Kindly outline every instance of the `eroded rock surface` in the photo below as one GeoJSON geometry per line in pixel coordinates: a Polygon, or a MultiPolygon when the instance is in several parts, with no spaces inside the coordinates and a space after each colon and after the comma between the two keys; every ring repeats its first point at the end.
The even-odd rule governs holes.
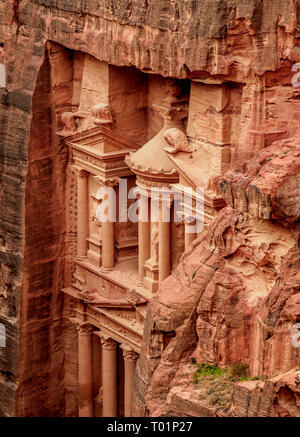
{"type": "Polygon", "coordinates": [[[299,142],[295,139],[284,143],[292,145],[287,151],[280,142],[263,151],[255,158],[245,164],[245,173],[231,172],[222,179],[221,186],[228,200],[230,190],[233,208],[229,206],[222,210],[206,231],[195,241],[183,255],[177,268],[162,284],[148,311],[145,332],[145,350],[138,364],[136,389],[136,412],[140,414],[159,415],[178,414],[184,408],[193,412],[192,415],[230,415],[299,416],[299,392],[297,380],[299,376],[300,350],[292,345],[292,328],[299,320],[299,265],[300,257],[298,243],[300,229],[298,223],[299,215],[295,210],[297,195],[290,191],[287,197],[282,187],[291,185],[299,160],[296,152],[299,142]],[[192,381],[191,358],[200,363],[209,363],[224,367],[237,363],[248,364],[251,377],[266,380],[256,389],[255,381],[243,382],[234,390],[231,408],[227,411],[202,404],[192,381]],[[268,196],[269,215],[259,214],[261,204],[255,199],[261,199],[263,195],[268,196]],[[246,188],[252,184],[255,177],[263,182],[255,182],[257,197],[252,198],[246,188]],[[249,399],[253,402],[268,403],[267,407],[257,407],[256,412],[248,410],[249,399]],[[275,163],[276,159],[288,160],[289,176],[284,163],[278,168],[275,163]],[[285,214],[280,218],[276,208],[284,203],[285,214]],[[289,371],[290,384],[285,382],[285,377],[280,375],[289,371]],[[246,169],[252,169],[256,163],[255,174],[250,177],[246,169]],[[291,161],[285,156],[293,152],[291,161]],[[271,158],[266,165],[265,155],[271,158]],[[276,203],[271,195],[276,192],[276,203]]]}
{"type": "MultiPolygon", "coordinates": [[[[0,168],[0,322],[6,326],[8,354],[0,350],[0,415],[74,415],[77,410],[77,388],[73,383],[76,373],[76,345],[68,334],[72,329],[68,323],[65,331],[67,339],[63,354],[61,286],[70,280],[65,273],[74,241],[62,248],[61,235],[66,231],[61,218],[65,208],[65,150],[59,148],[54,135],[56,120],[54,113],[70,112],[78,89],[78,78],[71,68],[72,51],[87,53],[90,75],[82,86],[88,103],[100,96],[89,89],[96,59],[114,66],[136,67],[146,73],[183,79],[202,78],[202,84],[193,82],[188,131],[192,143],[199,138],[202,142],[200,153],[203,162],[201,185],[230,169],[234,158],[240,164],[274,141],[299,135],[298,94],[291,85],[293,64],[299,61],[299,5],[291,0],[275,0],[271,2],[208,0],[201,1],[137,0],[98,1],[94,0],[1,0],[0,5],[0,60],[6,70],[6,88],[0,88],[1,133],[0,168]],[[49,54],[55,78],[54,84],[49,77],[49,54]],[[64,376],[64,364],[70,372],[64,376]],[[49,52],[48,41],[54,42],[49,52]]],[[[289,349],[288,331],[293,323],[299,320],[297,293],[298,240],[296,190],[298,186],[296,149],[287,145],[289,161],[278,155],[274,161],[286,162],[286,173],[275,191],[251,190],[253,208],[242,194],[244,208],[238,208],[239,196],[230,204],[235,209],[226,209],[185,255],[174,274],[165,283],[150,309],[145,331],[145,344],[149,354],[141,357],[139,365],[139,412],[162,413],[179,411],[185,396],[176,394],[176,381],[184,379],[186,362],[192,356],[222,365],[236,360],[238,353],[248,362],[253,372],[270,376],[273,371],[289,371],[297,362],[299,352],[289,349]],[[158,402],[166,400],[168,389],[175,400],[164,410],[158,402]],[[263,351],[250,338],[255,329],[260,333],[263,351]],[[261,352],[271,357],[262,368],[261,352]],[[278,350],[284,345],[288,354],[287,361],[278,350]],[[293,168],[293,177],[289,179],[289,168],[293,168]],[[269,221],[278,217],[283,221],[269,221]]],[[[160,121],[154,117],[148,134],[139,122],[129,135],[142,141],[158,132],[160,121]]],[[[207,409],[188,399],[190,388],[188,379],[185,411],[210,414],[207,409]]],[[[162,90],[153,80],[152,92],[153,104],[162,90]]],[[[144,108],[143,92],[138,87],[142,117],[144,108]]],[[[118,127],[124,131],[132,121],[131,117],[118,127]]],[[[74,129],[74,119],[70,115],[67,124],[74,129]]],[[[227,176],[228,184],[241,176],[227,176]]],[[[239,182],[235,191],[247,192],[239,182]]],[[[131,89],[137,88],[131,80],[131,89]]]]}

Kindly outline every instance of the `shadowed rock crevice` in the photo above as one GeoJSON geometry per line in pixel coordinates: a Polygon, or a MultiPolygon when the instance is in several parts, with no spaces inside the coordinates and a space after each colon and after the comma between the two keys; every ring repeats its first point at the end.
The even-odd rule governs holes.
{"type": "MultiPolygon", "coordinates": [[[[144,344],[134,382],[137,414],[160,415],[221,415],[226,413],[202,404],[192,382],[193,370],[191,358],[224,367],[242,361],[259,380],[240,382],[235,389],[228,415],[293,415],[299,398],[294,369],[299,365],[299,348],[291,348],[291,328],[299,319],[299,134],[299,89],[292,85],[294,64],[300,62],[299,41],[299,4],[291,0],[258,1],[254,0],[107,0],[1,0],[0,5],[0,62],[6,69],[6,88],[0,88],[0,318],[7,331],[8,350],[0,350],[0,415],[75,416],[89,398],[97,399],[96,414],[101,415],[103,402],[101,374],[99,370],[100,344],[93,341],[95,377],[92,389],[81,382],[83,402],[80,398],[78,358],[78,333],[70,318],[76,312],[83,318],[106,311],[125,325],[135,342],[136,352],[140,351],[144,321],[144,344]],[[184,115],[178,142],[171,131],[158,148],[175,177],[170,182],[205,187],[205,230],[192,244],[185,240],[185,224],[172,229],[168,277],[153,300],[145,320],[147,301],[157,289],[157,271],[152,271],[155,287],[141,296],[132,288],[133,272],[125,260],[123,267],[106,275],[101,271],[102,243],[93,210],[88,218],[88,261],[92,266],[82,267],[82,258],[75,266],[78,212],[76,179],[70,168],[75,149],[87,150],[84,136],[98,132],[99,147],[131,147],[131,151],[150,143],[150,152],[141,164],[147,171],[147,160],[163,167],[151,148],[151,139],[161,132],[163,120],[153,109],[167,102],[169,78],[182,87],[184,115]],[[67,145],[67,134],[76,135],[75,144],[67,145]],[[61,291],[74,286],[78,293],[66,295],[61,291]],[[220,192],[229,206],[214,217],[225,204],[220,192]],[[177,264],[185,245],[188,249],[177,264]],[[222,175],[220,190],[216,183],[222,175]]],[[[137,255],[137,227],[123,228],[118,222],[110,258],[137,255]]],[[[83,165],[90,170],[88,195],[94,203],[101,166],[91,169],[95,154],[91,148],[83,165]]],[[[123,399],[123,371],[120,365],[118,397],[123,399]]],[[[116,163],[110,160],[104,174],[114,173],[116,163]]],[[[123,172],[126,150],[119,163],[123,172]]],[[[136,176],[127,169],[133,186],[136,176]]],[[[119,413],[125,414],[121,399],[119,413]]],[[[155,252],[160,247],[155,236],[155,252]]],[[[123,363],[119,349],[118,361],[123,363]]]]}

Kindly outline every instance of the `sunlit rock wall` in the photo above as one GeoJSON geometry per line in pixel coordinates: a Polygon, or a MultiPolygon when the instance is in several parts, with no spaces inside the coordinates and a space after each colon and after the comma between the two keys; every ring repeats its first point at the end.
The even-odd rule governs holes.
{"type": "Polygon", "coordinates": [[[300,152],[300,137],[289,140],[277,141],[244,164],[244,170],[228,172],[221,180],[220,188],[229,205],[221,211],[205,232],[189,246],[173,274],[163,282],[158,293],[149,306],[146,320],[143,353],[137,365],[135,392],[136,414],[157,416],[164,415],[179,415],[183,411],[190,415],[211,416],[300,416],[299,400],[300,396],[299,378],[300,352],[299,342],[293,342],[293,327],[300,322],[299,263],[300,259],[299,242],[300,237],[297,180],[300,152]],[[239,363],[249,366],[249,381],[238,384],[233,393],[231,407],[225,411],[215,405],[207,406],[201,402],[199,393],[193,382],[192,359],[199,363],[213,364],[224,368],[239,363]]]}
{"type": "Polygon", "coordinates": [[[53,180],[52,171],[60,171],[64,161],[59,159],[61,151],[55,151],[55,142],[51,142],[47,164],[41,182],[53,189],[47,203],[38,181],[40,169],[36,160],[47,158],[39,148],[48,142],[51,134],[41,119],[50,121],[50,110],[47,91],[46,42],[53,41],[71,49],[88,53],[96,58],[118,66],[134,66],[146,72],[181,78],[215,75],[243,86],[240,136],[233,152],[238,162],[243,162],[270,141],[298,134],[297,111],[290,111],[292,95],[284,95],[293,88],[283,86],[291,83],[291,66],[300,59],[297,41],[299,34],[299,8],[295,1],[277,0],[267,2],[252,0],[208,0],[202,1],[136,0],[132,1],[118,0],[101,1],[95,0],[0,0],[0,61],[6,67],[6,87],[0,88],[0,141],[0,279],[0,323],[5,323],[7,334],[7,351],[0,351],[0,413],[4,415],[25,414],[63,414],[64,392],[62,385],[55,382],[63,379],[61,343],[57,339],[60,335],[60,301],[59,290],[62,274],[61,252],[50,259],[54,244],[59,246],[59,236],[65,225],[54,220],[55,210],[63,211],[62,188],[65,180],[53,180]],[[34,385],[32,373],[37,374],[41,385],[37,393],[53,393],[44,404],[38,394],[31,395],[34,385]],[[30,158],[30,146],[34,145],[36,134],[39,138],[34,157],[30,158]],[[34,357],[35,367],[33,371],[30,353],[34,357]],[[49,259],[38,256],[40,249],[49,259]],[[267,99],[265,87],[271,88],[267,99]],[[54,352],[54,358],[49,365],[49,352],[52,358],[54,352]],[[43,76],[42,89],[38,85],[43,76]],[[47,346],[41,351],[41,342],[47,346]]]}

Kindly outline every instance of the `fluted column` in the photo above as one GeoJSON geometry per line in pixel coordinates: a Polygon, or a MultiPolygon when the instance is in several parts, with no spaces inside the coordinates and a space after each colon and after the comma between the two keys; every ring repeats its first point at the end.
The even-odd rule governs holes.
{"type": "Polygon", "coordinates": [[[117,409],[118,405],[117,392],[117,342],[111,338],[101,337],[102,349],[102,364],[103,374],[102,378],[103,382],[103,417],[117,417],[117,409]]]}
{"type": "Polygon", "coordinates": [[[171,261],[170,250],[170,221],[164,221],[164,209],[170,209],[170,202],[166,201],[161,201],[160,206],[159,229],[159,283],[161,283],[164,279],[170,275],[170,265],[171,261]]]}
{"type": "Polygon", "coordinates": [[[78,375],[79,397],[79,417],[93,417],[93,376],[92,353],[92,337],[93,327],[90,325],[78,325],[78,375]]]}
{"type": "Polygon", "coordinates": [[[149,200],[146,196],[140,195],[139,200],[139,210],[138,233],[138,281],[139,285],[142,285],[145,274],[145,270],[144,263],[149,259],[150,255],[150,219],[149,214],[142,214],[141,209],[144,207],[143,202],[147,202],[148,204],[147,213],[149,210],[149,200]]]}
{"type": "Polygon", "coordinates": [[[88,243],[87,239],[89,234],[89,227],[88,204],[88,172],[76,166],[72,166],[72,173],[76,174],[77,180],[77,259],[84,259],[87,255],[88,243]]]}
{"type": "Polygon", "coordinates": [[[123,351],[124,365],[124,369],[125,373],[124,378],[125,378],[124,403],[124,413],[125,417],[131,417],[132,413],[132,404],[133,386],[135,369],[137,360],[139,356],[136,352],[127,346],[123,345],[121,347],[123,351]]]}

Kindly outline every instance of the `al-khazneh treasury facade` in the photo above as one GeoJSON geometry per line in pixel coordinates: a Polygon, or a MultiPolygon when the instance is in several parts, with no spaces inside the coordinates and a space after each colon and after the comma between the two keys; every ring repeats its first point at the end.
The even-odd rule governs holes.
{"type": "MultiPolygon", "coordinates": [[[[145,74],[133,68],[117,68],[81,53],[74,53],[74,66],[80,92],[78,109],[59,113],[57,139],[68,151],[66,198],[67,227],[65,241],[69,249],[66,273],[69,277],[69,286],[64,287],[64,305],[69,321],[78,329],[78,381],[79,415],[130,416],[135,365],[141,351],[147,304],[157,291],[160,283],[174,270],[184,250],[198,235],[186,229],[202,217],[205,224],[209,223],[216,212],[224,206],[224,200],[211,190],[203,191],[197,205],[197,187],[202,188],[209,173],[203,177],[197,171],[202,160],[195,132],[204,128],[195,126],[196,113],[199,109],[198,96],[205,96],[202,88],[211,87],[215,104],[221,108],[231,100],[241,98],[241,87],[232,89],[225,84],[208,85],[206,79],[194,81],[169,79],[145,74]],[[174,221],[174,197],[176,192],[183,193],[187,186],[186,204],[182,208],[181,220],[174,221]],[[97,207],[105,201],[108,209],[115,208],[115,220],[101,221],[97,216],[97,207]],[[139,214],[137,222],[132,222],[127,214],[134,201],[139,202],[139,210],[143,205],[149,217],[139,214]],[[98,196],[100,187],[111,187],[116,196],[98,196]],[[174,194],[165,200],[158,191],[164,188],[173,188],[174,194]],[[156,218],[149,219],[155,199],[159,205],[156,218]],[[142,189],[134,197],[128,193],[134,186],[142,189]],[[121,180],[126,182],[125,197],[119,188],[121,180]],[[170,215],[170,221],[163,219],[163,208],[170,215]],[[97,353],[98,365],[93,367],[93,357],[97,353]],[[188,142],[186,135],[194,135],[194,142],[188,142]],[[127,200],[127,210],[119,211],[127,200]]],[[[205,132],[216,142],[215,147],[221,150],[218,166],[220,171],[228,165],[221,156],[225,149],[230,155],[234,145],[228,146],[224,126],[227,115],[223,115],[211,132],[205,132]]],[[[54,70],[65,50],[49,44],[49,58],[54,70]]],[[[232,100],[232,117],[229,123],[236,123],[240,114],[232,100]]],[[[209,123],[203,107],[203,123],[209,123]]]]}
{"type": "Polygon", "coordinates": [[[300,138],[299,119],[299,2],[283,0],[265,2],[233,0],[172,1],[166,0],[71,0],[5,0],[0,2],[0,76],[0,113],[0,326],[6,329],[6,348],[0,347],[0,415],[16,416],[225,416],[299,416],[299,351],[295,330],[300,322],[299,181],[300,138]],[[240,362],[249,367],[249,379],[234,387],[230,405],[220,410],[193,382],[192,360],[227,367],[240,362]],[[98,210],[105,207],[115,212],[115,221],[99,220],[98,210]],[[155,201],[159,208],[155,219],[149,222],[141,211],[152,212],[155,201]],[[174,198],[185,192],[178,222],[174,198]],[[190,232],[200,215],[204,225],[203,232],[190,232]],[[163,187],[173,190],[167,202],[158,197],[163,187]],[[138,220],[127,220],[129,211],[138,212],[138,220]],[[170,215],[171,221],[163,221],[164,214],[170,215]],[[103,198],[106,188],[112,195],[103,198]]]}

